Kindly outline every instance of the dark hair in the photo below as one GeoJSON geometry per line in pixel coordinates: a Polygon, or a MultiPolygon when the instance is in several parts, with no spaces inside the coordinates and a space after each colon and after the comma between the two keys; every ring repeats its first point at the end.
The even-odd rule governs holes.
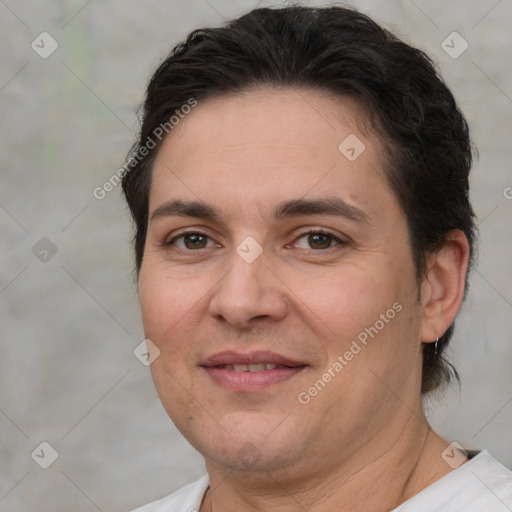
{"type": "MultiPolygon", "coordinates": [[[[470,263],[474,261],[475,232],[474,215],[469,199],[468,177],[472,162],[472,148],[467,124],[450,91],[438,74],[431,60],[423,52],[408,45],[364,15],[352,9],[338,7],[318,8],[294,6],[277,9],[256,9],[222,27],[196,30],[189,34],[186,40],[175,47],[151,78],[143,107],[143,118],[138,141],[132,148],[132,169],[124,174],[122,181],[123,191],[135,223],[134,247],[137,273],[141,267],[146,236],[152,166],[162,139],[154,141],[158,126],[169,126],[169,119],[192,99],[199,102],[212,97],[240,93],[255,87],[298,88],[328,91],[338,96],[349,96],[359,101],[387,151],[386,175],[407,218],[411,245],[419,283],[424,275],[427,255],[439,248],[449,230],[458,229],[465,233],[470,245],[470,263]],[[142,151],[152,139],[152,150],[142,151]]],[[[434,343],[424,343],[422,393],[429,392],[459,375],[442,354],[453,334],[453,325],[440,337],[436,354],[434,343]]]]}

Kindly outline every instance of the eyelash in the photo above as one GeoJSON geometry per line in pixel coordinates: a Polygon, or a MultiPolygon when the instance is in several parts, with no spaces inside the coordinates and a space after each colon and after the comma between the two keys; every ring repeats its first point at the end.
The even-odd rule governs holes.
{"type": "MultiPolygon", "coordinates": [[[[330,250],[339,245],[344,246],[348,243],[331,233],[327,231],[323,230],[308,230],[298,235],[295,241],[300,239],[305,236],[319,234],[324,235],[333,240],[336,244],[325,249],[302,249],[304,250],[314,252],[326,252],[330,250]]],[[[173,246],[177,240],[184,237],[188,235],[197,235],[205,237],[211,240],[211,237],[199,231],[194,231],[189,231],[183,232],[178,235],[174,237],[169,241],[164,243],[167,246],[173,246]]],[[[179,248],[176,250],[183,252],[198,252],[208,248],[192,249],[183,249],[179,248]]]]}

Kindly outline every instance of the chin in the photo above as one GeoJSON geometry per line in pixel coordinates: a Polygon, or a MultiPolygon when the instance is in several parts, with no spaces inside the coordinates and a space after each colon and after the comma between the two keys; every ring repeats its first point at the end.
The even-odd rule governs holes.
{"type": "Polygon", "coordinates": [[[226,430],[218,424],[205,426],[200,432],[193,432],[180,429],[189,442],[206,458],[232,471],[268,472],[283,469],[303,459],[303,448],[306,443],[299,441],[297,428],[279,426],[280,432],[269,430],[269,422],[258,422],[253,418],[249,417],[242,421],[238,420],[237,426],[226,430]]]}
{"type": "Polygon", "coordinates": [[[297,454],[292,452],[281,446],[279,451],[276,451],[274,446],[270,447],[257,446],[250,441],[237,443],[235,447],[231,446],[224,448],[218,445],[214,447],[207,447],[201,452],[206,459],[210,458],[218,464],[231,471],[256,473],[282,470],[292,465],[301,458],[297,454]]]}

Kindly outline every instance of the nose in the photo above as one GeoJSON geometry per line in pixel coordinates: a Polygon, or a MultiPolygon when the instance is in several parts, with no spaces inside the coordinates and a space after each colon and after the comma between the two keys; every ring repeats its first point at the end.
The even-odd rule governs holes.
{"type": "Polygon", "coordinates": [[[276,322],[284,318],[288,311],[288,303],[286,299],[286,287],[279,278],[275,270],[271,270],[266,264],[264,254],[260,255],[255,261],[248,263],[235,252],[230,260],[231,265],[230,269],[220,281],[211,299],[209,307],[209,314],[218,320],[223,321],[242,330],[251,328],[263,321],[276,322]]]}

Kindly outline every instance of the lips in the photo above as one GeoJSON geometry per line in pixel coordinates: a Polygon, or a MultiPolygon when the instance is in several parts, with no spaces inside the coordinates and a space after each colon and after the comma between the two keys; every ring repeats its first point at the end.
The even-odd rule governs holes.
{"type": "Polygon", "coordinates": [[[284,368],[284,366],[279,366],[275,364],[266,362],[267,363],[247,364],[221,365],[216,367],[227,370],[239,372],[246,371],[252,372],[272,370],[276,368],[284,368]]]}
{"type": "Polygon", "coordinates": [[[309,366],[305,363],[268,351],[260,351],[249,353],[242,353],[231,351],[217,353],[207,358],[201,366],[202,366],[213,381],[226,388],[238,391],[256,391],[289,379],[309,366]]]}
{"type": "Polygon", "coordinates": [[[226,351],[212,355],[206,359],[202,366],[209,367],[245,365],[247,366],[252,365],[266,364],[287,367],[291,368],[301,366],[305,366],[306,364],[269,351],[260,351],[249,353],[241,353],[230,351],[226,351]]]}

